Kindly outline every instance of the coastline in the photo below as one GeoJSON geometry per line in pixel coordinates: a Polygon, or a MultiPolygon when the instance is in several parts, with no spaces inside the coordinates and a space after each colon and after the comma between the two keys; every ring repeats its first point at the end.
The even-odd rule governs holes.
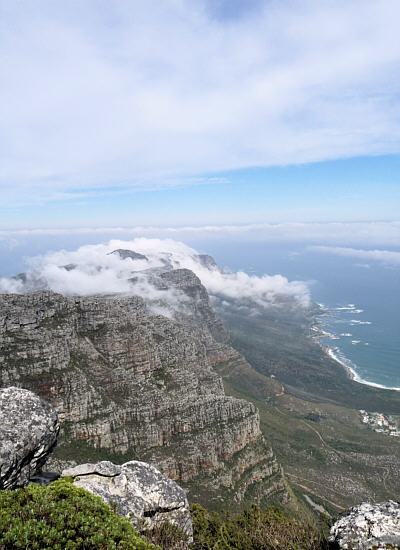
{"type": "Polygon", "coordinates": [[[377,383],[365,380],[358,374],[350,360],[346,358],[342,358],[339,354],[343,355],[338,348],[331,347],[321,342],[322,337],[333,340],[340,340],[339,337],[323,329],[320,325],[318,317],[329,314],[329,310],[322,304],[318,304],[320,311],[316,316],[315,323],[311,328],[312,332],[314,332],[311,337],[316,341],[325,354],[331,359],[344,368],[347,374],[348,378],[358,383],[380,389],[392,391],[400,391],[400,387],[392,387],[377,383]]]}
{"type": "Polygon", "coordinates": [[[386,386],[381,384],[368,381],[364,379],[347,363],[343,360],[337,355],[337,351],[333,348],[331,348],[320,343],[320,345],[324,352],[332,359],[343,367],[346,371],[350,379],[361,384],[385,390],[400,391],[400,387],[392,387],[386,386]]]}

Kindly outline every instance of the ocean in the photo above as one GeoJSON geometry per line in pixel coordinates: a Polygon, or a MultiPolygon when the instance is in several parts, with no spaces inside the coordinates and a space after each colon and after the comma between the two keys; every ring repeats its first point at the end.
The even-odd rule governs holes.
{"type": "Polygon", "coordinates": [[[324,307],[324,315],[320,317],[320,326],[332,336],[320,340],[323,344],[330,347],[335,357],[353,371],[357,380],[376,385],[400,389],[400,267],[389,266],[376,262],[365,263],[353,258],[337,256],[314,251],[303,245],[293,244],[275,245],[260,243],[208,243],[209,253],[214,254],[218,263],[234,270],[241,269],[258,275],[280,273],[290,279],[308,281],[312,299],[324,307]]]}
{"type": "MultiPolygon", "coordinates": [[[[321,342],[330,347],[337,359],[353,370],[358,380],[391,388],[400,388],[400,266],[389,266],[376,262],[366,263],[356,259],[326,254],[313,250],[304,243],[283,243],[275,244],[215,237],[206,239],[193,237],[180,239],[200,252],[211,254],[220,266],[236,271],[243,270],[250,274],[281,274],[292,280],[307,281],[312,299],[325,307],[324,315],[320,319],[321,327],[332,335],[321,342]]],[[[108,241],[113,235],[52,236],[45,238],[28,238],[16,246],[0,246],[0,276],[8,276],[25,270],[24,257],[43,253],[50,249],[55,250],[63,248],[71,250],[82,244],[108,241]]],[[[130,238],[127,234],[118,238],[130,238]]]]}

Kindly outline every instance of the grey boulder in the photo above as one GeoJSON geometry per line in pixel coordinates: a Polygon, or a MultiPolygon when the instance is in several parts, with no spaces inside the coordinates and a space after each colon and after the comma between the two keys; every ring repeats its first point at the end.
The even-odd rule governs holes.
{"type": "Polygon", "coordinates": [[[108,461],[103,461],[95,464],[85,464],[64,470],[61,475],[74,477],[74,483],[100,497],[114,508],[118,514],[128,517],[136,528],[141,531],[146,531],[166,523],[172,524],[180,528],[187,536],[190,542],[192,536],[192,525],[188,502],[185,491],[173,481],[169,479],[154,467],[146,463],[137,461],[131,461],[121,465],[116,465],[108,461]]]}
{"type": "Polygon", "coordinates": [[[15,387],[0,388],[0,489],[7,489],[26,485],[30,479],[41,469],[51,451],[56,444],[59,430],[58,416],[52,406],[41,399],[31,391],[15,387]]]}
{"type": "Polygon", "coordinates": [[[400,548],[400,503],[391,501],[376,504],[364,503],[354,507],[340,517],[332,527],[330,541],[336,543],[337,547],[341,549],[352,550],[378,550],[390,548],[400,548]]]}

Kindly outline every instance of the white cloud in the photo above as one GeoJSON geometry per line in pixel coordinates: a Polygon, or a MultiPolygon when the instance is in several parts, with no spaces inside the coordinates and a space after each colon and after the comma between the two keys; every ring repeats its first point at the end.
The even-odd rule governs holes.
{"type": "MultiPolygon", "coordinates": [[[[400,251],[378,250],[379,249],[371,250],[367,250],[344,247],[318,246],[313,246],[308,249],[319,253],[330,254],[347,257],[378,262],[390,265],[400,265],[400,251]]],[[[369,267],[368,263],[366,267],[369,267]]]]}
{"type": "Polygon", "coordinates": [[[4,230],[0,230],[0,239],[12,241],[16,245],[18,239],[36,237],[72,235],[85,237],[85,235],[118,236],[125,238],[130,236],[163,237],[171,237],[175,239],[182,239],[196,237],[211,239],[221,237],[238,241],[254,241],[329,244],[341,245],[376,246],[388,245],[393,246],[398,246],[400,242],[400,221],[391,222],[342,222],[320,223],[265,223],[234,225],[170,226],[100,227],[89,227],[4,230]]]}
{"type": "Polygon", "coordinates": [[[12,279],[0,278],[0,292],[23,292],[33,288],[42,286],[67,295],[82,295],[124,293],[140,295],[157,307],[157,311],[180,308],[185,306],[182,296],[172,290],[167,292],[157,289],[143,270],[155,268],[165,268],[167,263],[173,268],[186,268],[192,270],[200,279],[211,295],[232,300],[245,300],[265,308],[283,298],[290,298],[303,305],[309,305],[309,292],[306,284],[298,281],[290,281],[281,275],[265,275],[261,277],[249,275],[243,272],[225,273],[215,268],[208,268],[201,263],[195,250],[180,242],[169,239],[158,239],[138,238],[131,241],[113,240],[105,244],[83,246],[72,252],[63,250],[32,258],[29,262],[26,285],[12,279]],[[148,260],[123,260],[118,255],[109,253],[118,249],[128,249],[145,255],[148,260]],[[131,277],[139,278],[136,282],[129,281],[131,277]],[[72,270],[62,267],[73,265],[72,270]]]}
{"type": "Polygon", "coordinates": [[[17,197],[61,196],[62,192],[84,193],[87,188],[102,185],[150,185],[186,175],[247,166],[298,163],[363,154],[400,152],[399,93],[400,86],[398,24],[400,12],[399,0],[364,0],[259,2],[261,7],[234,19],[215,18],[201,0],[102,1],[98,0],[61,2],[0,0],[1,73],[0,105],[1,183],[3,196],[10,201],[17,197]]]}
{"type": "Polygon", "coordinates": [[[3,293],[22,293],[24,290],[24,286],[22,282],[18,280],[14,280],[11,278],[1,277],[0,280],[0,292],[3,293]]]}

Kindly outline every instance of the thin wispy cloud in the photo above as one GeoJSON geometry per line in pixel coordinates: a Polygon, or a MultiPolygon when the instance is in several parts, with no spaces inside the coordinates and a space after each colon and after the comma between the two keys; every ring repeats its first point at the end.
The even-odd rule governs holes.
{"type": "Polygon", "coordinates": [[[0,0],[1,73],[0,106],[1,193],[9,202],[35,196],[58,198],[62,192],[79,193],[79,188],[108,186],[161,185],[165,182],[207,172],[253,166],[300,163],[360,155],[400,152],[400,85],[398,25],[400,9],[398,0],[339,0],[335,2],[239,2],[234,10],[224,1],[215,10],[212,2],[164,0],[141,1],[101,0],[58,2],[47,0],[13,2],[0,0]]]}
{"type": "Polygon", "coordinates": [[[400,251],[395,251],[375,249],[371,250],[357,249],[345,247],[315,246],[308,249],[312,251],[325,254],[331,254],[339,256],[382,263],[388,265],[393,265],[400,266],[400,251]]]}
{"type": "MultiPolygon", "coordinates": [[[[9,230],[0,230],[0,241],[17,243],[19,239],[36,237],[77,235],[75,236],[96,235],[120,236],[124,238],[128,236],[165,237],[186,239],[194,237],[199,238],[233,238],[238,241],[282,242],[301,243],[313,243],[317,245],[327,243],[334,245],[382,246],[399,246],[400,240],[400,222],[354,222],[308,223],[270,223],[218,225],[180,226],[88,227],[56,228],[40,228],[9,230]]],[[[327,247],[327,250],[335,250],[335,247],[327,247]]]]}

